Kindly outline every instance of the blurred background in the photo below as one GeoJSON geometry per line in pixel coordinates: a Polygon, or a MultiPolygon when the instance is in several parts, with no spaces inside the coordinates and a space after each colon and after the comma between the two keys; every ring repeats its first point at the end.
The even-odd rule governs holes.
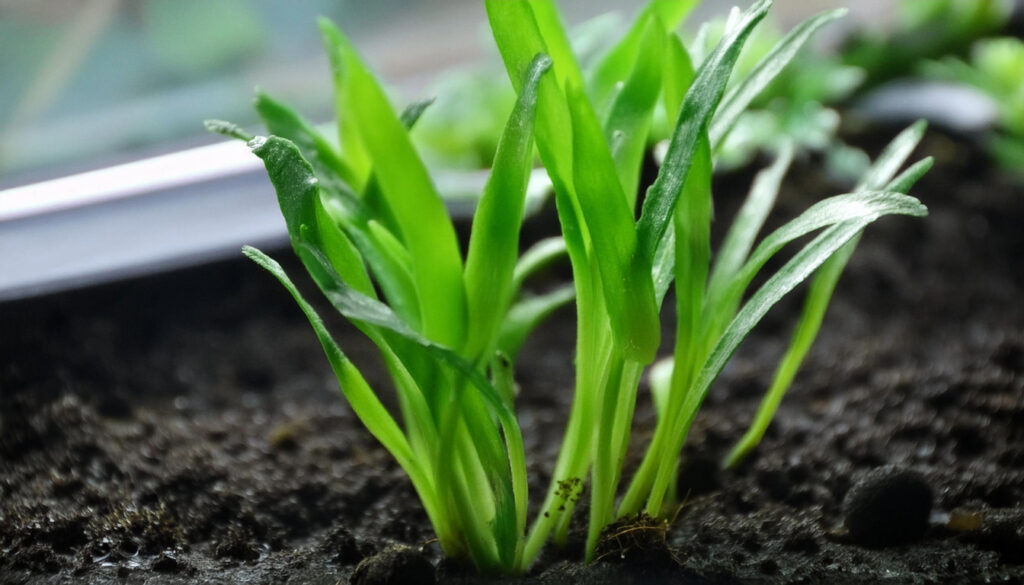
{"type": "MultiPolygon", "coordinates": [[[[333,120],[331,81],[315,22],[321,14],[337,22],[391,88],[399,106],[424,97],[437,97],[413,133],[431,167],[477,170],[486,166],[513,96],[489,37],[483,5],[479,0],[304,0],[298,3],[267,0],[0,0],[0,300],[189,264],[237,253],[238,245],[284,238],[273,195],[254,157],[240,144],[228,144],[203,129],[203,119],[231,120],[257,133],[261,130],[251,104],[255,87],[290,105],[317,124],[333,120]]],[[[845,100],[854,87],[866,88],[901,73],[899,59],[940,56],[948,49],[963,56],[970,40],[1005,24],[1014,2],[1005,0],[776,0],[767,36],[753,53],[767,49],[781,33],[812,13],[846,5],[851,15],[817,36],[818,48],[833,49],[868,30],[866,49],[845,54],[855,62],[830,61],[806,66],[798,82],[808,95],[790,127],[813,132],[801,139],[819,143],[831,136],[836,122],[818,106],[845,100]],[[907,37],[909,46],[889,43],[907,37]]],[[[559,0],[580,55],[599,54],[644,3],[638,0],[559,0]],[[613,10],[619,15],[594,18],[613,10]]],[[[440,190],[454,196],[476,193],[481,176],[437,174],[440,190]]],[[[687,30],[692,35],[700,22],[726,14],[735,1],[705,0],[688,19],[687,30]]],[[[996,115],[998,99],[965,104],[986,122],[996,115]]],[[[752,126],[768,136],[778,131],[776,121],[760,119],[752,126]]],[[[741,151],[730,159],[742,164],[750,153],[741,151]]]]}
{"type": "MultiPolygon", "coordinates": [[[[305,0],[299,3],[268,0],[1,0],[0,5],[0,175],[0,187],[57,176],[133,158],[217,141],[202,130],[202,119],[221,118],[249,125],[257,122],[251,107],[252,90],[258,86],[320,122],[331,118],[330,78],[314,20],[319,14],[332,18],[349,34],[380,73],[411,99],[424,96],[441,71],[489,60],[494,65],[482,2],[475,0],[305,0]]],[[[837,0],[777,0],[774,16],[786,29],[803,15],[849,3],[855,18],[884,21],[892,0],[872,0],[850,3],[837,0]]],[[[567,20],[577,24],[598,14],[618,9],[627,16],[643,4],[636,0],[569,0],[560,2],[567,20]]],[[[733,2],[705,1],[689,21],[698,22],[728,9],[733,2]]]]}

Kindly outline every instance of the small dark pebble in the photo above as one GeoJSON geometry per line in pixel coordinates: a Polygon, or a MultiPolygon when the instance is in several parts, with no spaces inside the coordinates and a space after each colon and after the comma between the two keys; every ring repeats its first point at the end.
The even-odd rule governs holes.
{"type": "Polygon", "coordinates": [[[927,528],[933,500],[933,493],[926,480],[920,473],[894,466],[886,466],[870,471],[848,493],[844,502],[845,525],[853,542],[870,547],[883,547],[908,543],[920,539],[927,528]]]}
{"type": "Polygon", "coordinates": [[[327,533],[321,543],[321,550],[327,553],[333,561],[342,565],[356,564],[373,552],[372,547],[358,540],[346,526],[336,526],[327,533]]]}
{"type": "Polygon", "coordinates": [[[151,569],[154,571],[164,573],[176,573],[186,568],[183,562],[177,558],[177,554],[173,551],[164,551],[152,562],[151,569]]]}
{"type": "Polygon", "coordinates": [[[421,552],[414,548],[405,546],[390,547],[379,553],[366,558],[359,563],[352,575],[351,580],[352,585],[398,585],[402,584],[421,585],[432,585],[436,583],[434,567],[421,552]]]}
{"type": "Polygon", "coordinates": [[[255,545],[248,542],[242,537],[235,535],[231,535],[225,540],[220,542],[215,549],[215,556],[220,559],[231,559],[239,561],[252,561],[259,558],[260,552],[255,545]]]}

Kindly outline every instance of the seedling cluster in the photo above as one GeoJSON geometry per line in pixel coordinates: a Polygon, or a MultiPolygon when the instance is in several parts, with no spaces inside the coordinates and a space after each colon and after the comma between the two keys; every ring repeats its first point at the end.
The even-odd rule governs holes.
{"type": "Polygon", "coordinates": [[[295,252],[330,303],[377,345],[397,395],[398,417],[388,411],[277,262],[250,246],[243,252],[279,279],[308,318],[355,413],[409,475],[446,555],[471,561],[480,571],[514,573],[528,570],[548,541],[564,542],[577,500],[590,499],[586,559],[592,559],[604,527],[623,517],[669,518],[675,506],[673,485],[679,453],[706,393],[738,345],[773,305],[806,279],[813,278],[794,336],[750,430],[725,463],[734,464],[757,444],[819,329],[830,295],[865,226],[885,214],[926,215],[925,206],[906,193],[931,164],[927,158],[896,175],[923,133],[922,124],[909,128],[874,162],[854,192],[825,199],[755,243],[792,158],[792,147],[781,146],[771,167],[761,171],[719,250],[712,256],[709,234],[712,215],[711,175],[716,154],[746,108],[818,29],[842,15],[842,10],[816,15],[786,35],[740,79],[729,80],[741,49],[771,5],[765,0],[731,16],[717,45],[697,63],[676,31],[697,1],[652,0],[621,39],[585,72],[578,64],[553,0],[485,1],[493,36],[518,97],[499,140],[489,177],[474,216],[465,259],[454,226],[408,133],[428,103],[416,103],[399,114],[348,39],[327,20],[319,23],[332,65],[338,122],[337,140],[323,136],[291,109],[261,94],[255,104],[271,135],[254,137],[225,122],[209,122],[210,128],[245,140],[264,164],[276,190],[295,252]],[[536,517],[528,520],[526,456],[516,415],[512,359],[530,331],[551,310],[574,300],[577,313],[576,378],[573,403],[550,488],[536,517]],[[657,358],[662,304],[674,282],[678,323],[671,365],[660,365],[652,393],[659,419],[638,471],[623,485],[622,469],[642,374],[657,358]],[[562,235],[518,253],[526,187],[537,150],[552,183],[562,235]],[[522,296],[523,285],[539,268],[566,254],[572,266],[573,285],[541,296],[522,296]],[[673,121],[670,142],[654,183],[641,186],[640,171],[657,115],[673,121]],[[756,290],[748,291],[758,273],[787,243],[818,232],[756,290]]]}

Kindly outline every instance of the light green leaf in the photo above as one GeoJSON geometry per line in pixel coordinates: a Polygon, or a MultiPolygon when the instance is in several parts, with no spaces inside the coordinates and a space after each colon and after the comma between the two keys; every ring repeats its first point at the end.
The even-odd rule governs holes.
{"type": "Polygon", "coordinates": [[[662,56],[665,52],[666,36],[663,25],[653,16],[644,19],[646,23],[642,31],[635,64],[621,91],[615,97],[604,125],[606,141],[610,144],[617,174],[631,208],[635,206],[642,161],[645,153],[653,118],[652,114],[661,90],[662,72],[662,56]]]}
{"type": "Polygon", "coordinates": [[[417,154],[401,121],[392,109],[386,95],[346,38],[339,34],[332,42],[343,63],[346,82],[343,88],[347,105],[359,122],[359,135],[373,163],[373,170],[389,209],[394,215],[402,241],[412,257],[413,276],[420,302],[424,335],[449,347],[459,347],[464,339],[466,323],[466,303],[462,275],[461,257],[452,223],[422,161],[417,154]],[[431,307],[425,312],[421,307],[431,307]]]}
{"type": "MultiPolygon", "coordinates": [[[[698,0],[651,0],[637,16],[627,34],[601,58],[590,77],[588,84],[588,92],[592,99],[598,112],[604,112],[610,103],[618,84],[625,81],[634,68],[648,18],[655,17],[657,22],[661,24],[663,32],[670,33],[677,29],[696,4],[698,0]]],[[[670,111],[678,111],[678,106],[670,111]]]]}
{"type": "Polygon", "coordinates": [[[501,321],[512,298],[514,269],[516,263],[526,190],[533,160],[533,131],[539,79],[551,66],[551,59],[539,54],[533,62],[498,146],[492,170],[474,217],[465,270],[465,283],[468,306],[468,329],[464,354],[474,359],[481,357],[488,361],[501,321]]]}
{"type": "Polygon", "coordinates": [[[660,340],[660,323],[651,277],[650,259],[638,254],[632,212],[618,182],[611,156],[606,147],[600,126],[586,98],[578,86],[569,86],[568,96],[572,120],[574,181],[585,221],[591,235],[592,257],[598,268],[608,316],[615,338],[627,358],[643,363],[652,362],[660,340]]]}

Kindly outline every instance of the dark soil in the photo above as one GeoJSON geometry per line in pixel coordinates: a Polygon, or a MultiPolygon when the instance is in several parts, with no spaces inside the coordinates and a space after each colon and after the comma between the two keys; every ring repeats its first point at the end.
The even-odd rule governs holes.
{"type": "MultiPolygon", "coordinates": [[[[870,228],[844,276],[820,337],[758,451],[738,469],[719,473],[716,462],[743,432],[789,335],[799,298],[782,303],[743,346],[714,388],[684,450],[680,512],[669,527],[647,519],[633,527],[618,525],[596,565],[581,565],[573,554],[548,551],[527,581],[587,583],[967,583],[1024,581],[1024,211],[1024,191],[991,171],[983,159],[934,132],[921,149],[939,158],[935,169],[915,191],[932,210],[929,219],[887,218],[870,228]],[[892,547],[864,544],[845,530],[844,501],[853,487],[883,465],[921,475],[934,501],[924,533],[892,547]]],[[[0,306],[0,583],[346,583],[361,560],[398,543],[418,547],[436,568],[439,583],[472,582],[472,574],[441,560],[429,526],[406,478],[346,407],[314,336],[286,293],[255,265],[239,260],[136,281],[0,306]]],[[[519,364],[519,413],[527,441],[534,495],[542,494],[571,397],[573,315],[565,310],[534,335],[519,364]]],[[[780,202],[779,221],[838,188],[824,188],[813,159],[791,180],[780,202]]],[[[377,387],[387,388],[370,346],[337,318],[332,321],[343,346],[377,387]]],[[[719,178],[719,215],[727,218],[749,183],[749,173],[719,178]]],[[[634,435],[638,448],[649,438],[654,417],[643,390],[634,435]]],[[[860,143],[880,146],[868,135],[860,143]]]]}

